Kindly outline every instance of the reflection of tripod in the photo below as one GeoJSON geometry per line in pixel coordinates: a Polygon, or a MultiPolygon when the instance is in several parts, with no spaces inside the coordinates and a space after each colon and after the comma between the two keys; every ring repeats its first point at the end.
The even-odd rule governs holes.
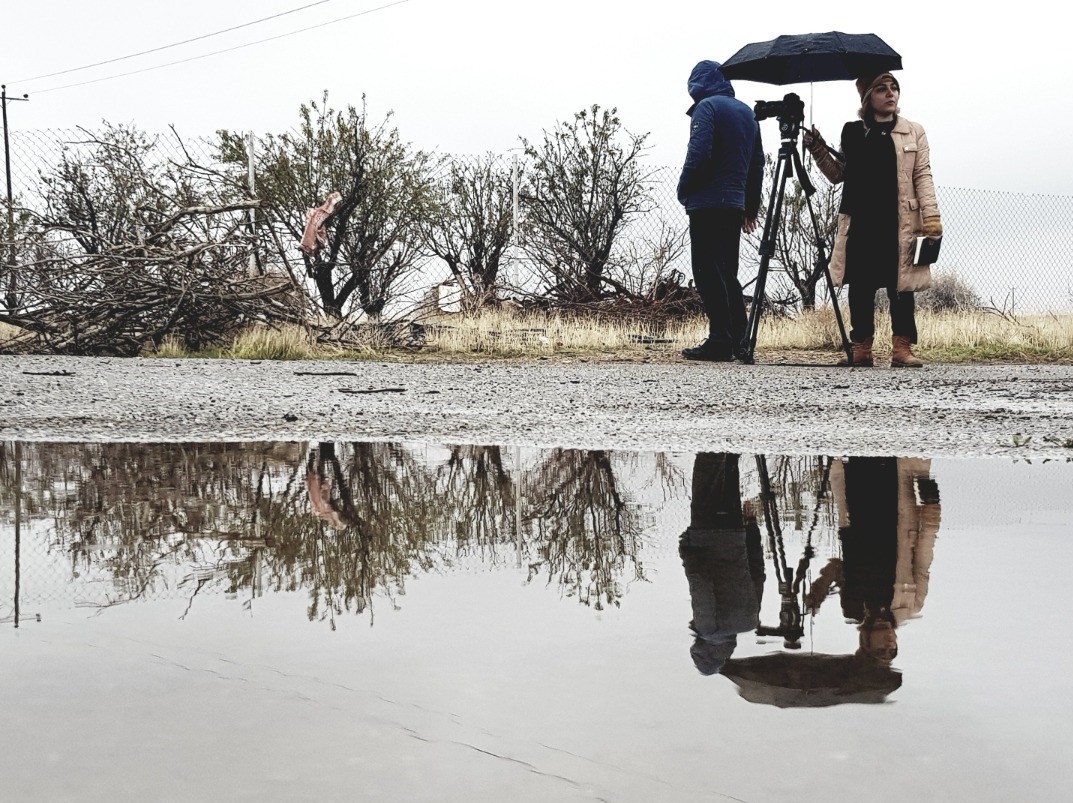
{"type": "Polygon", "coordinates": [[[812,225],[816,252],[816,267],[822,269],[830,296],[842,343],[849,365],[853,364],[852,351],[842,318],[829,268],[818,220],[811,199],[816,190],[804,169],[796,147],[798,134],[802,129],[800,119],[787,115],[778,117],[781,137],[781,143],[776,164],[761,243],[759,248],[760,260],[744,347],[743,362],[753,362],[762,311],[765,304],[765,290],[770,261],[775,252],[787,181],[795,171],[804,194],[812,225]]]}
{"type": "Polygon", "coordinates": [[[775,628],[760,624],[755,631],[758,636],[782,636],[786,649],[801,649],[800,641],[804,634],[802,609],[798,596],[802,592],[802,588],[813,553],[811,542],[829,479],[831,464],[830,458],[826,463],[817,494],[817,501],[812,525],[809,530],[807,542],[796,572],[792,572],[787,564],[776,497],[772,488],[765,455],[756,455],[756,461],[761,489],[760,495],[772,558],[775,569],[780,599],[779,625],[775,628]]]}

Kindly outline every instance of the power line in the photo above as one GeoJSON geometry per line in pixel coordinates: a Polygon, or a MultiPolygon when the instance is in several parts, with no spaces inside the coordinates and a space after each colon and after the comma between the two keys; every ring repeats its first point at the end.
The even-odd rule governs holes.
{"type": "Polygon", "coordinates": [[[125,77],[163,68],[191,62],[277,40],[324,27],[380,11],[409,2],[411,0],[397,0],[390,3],[360,12],[330,20],[326,22],[239,45],[175,61],[95,79],[38,90],[34,94],[39,95],[51,92],[93,84],[118,78],[125,77]]]}
{"type": "Polygon", "coordinates": [[[71,68],[47,74],[39,75],[8,83],[15,84],[20,84],[80,71],[158,52],[238,30],[298,12],[333,1],[334,0],[318,0],[315,2],[262,18],[184,40],[138,52],[78,67],[71,68]]]}

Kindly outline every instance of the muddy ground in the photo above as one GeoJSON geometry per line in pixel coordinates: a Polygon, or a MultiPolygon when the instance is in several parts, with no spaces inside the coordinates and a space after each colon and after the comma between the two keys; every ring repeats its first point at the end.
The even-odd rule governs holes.
{"type": "Polygon", "coordinates": [[[298,362],[30,357],[0,357],[0,440],[123,440],[127,441],[242,440],[380,440],[685,451],[718,450],[752,452],[1073,458],[1073,366],[929,366],[921,370],[859,369],[730,364],[581,362],[577,360],[444,364],[349,362],[298,362]]]}

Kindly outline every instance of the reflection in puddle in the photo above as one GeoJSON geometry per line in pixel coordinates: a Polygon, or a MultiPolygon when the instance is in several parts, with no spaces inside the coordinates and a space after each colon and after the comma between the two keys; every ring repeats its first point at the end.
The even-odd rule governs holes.
{"type": "Polygon", "coordinates": [[[898,653],[897,627],[920,614],[924,602],[940,516],[938,488],[927,460],[864,457],[822,461],[815,496],[817,503],[798,564],[792,569],[787,562],[778,501],[764,456],[755,457],[768,550],[779,597],[778,625],[762,623],[760,616],[765,580],[764,557],[754,501],[742,499],[737,454],[698,454],[694,464],[690,525],[681,538],[680,548],[692,598],[694,643],[690,653],[702,674],[721,673],[734,680],[746,700],[780,706],[822,706],[846,702],[879,703],[902,684],[900,674],[890,666],[898,653]],[[838,592],[845,621],[859,632],[859,647],[852,655],[798,654],[805,631],[803,611],[815,616],[832,591],[838,592]],[[812,543],[825,495],[831,494],[837,507],[840,556],[831,556],[810,583],[809,569],[816,554],[812,543]],[[760,637],[781,637],[785,651],[744,659],[732,659],[739,634],[755,632],[760,637]]]}
{"type": "MultiPolygon", "coordinates": [[[[638,555],[649,517],[619,486],[621,476],[634,470],[637,457],[613,457],[609,452],[556,449],[506,460],[501,447],[456,446],[430,452],[387,443],[251,444],[8,444],[3,448],[2,506],[20,537],[28,522],[39,522],[48,542],[37,548],[71,568],[68,577],[50,577],[57,586],[65,582],[77,605],[107,606],[166,596],[187,595],[192,605],[198,595],[217,591],[251,600],[270,592],[307,592],[309,619],[337,624],[339,615],[366,612],[378,596],[397,608],[411,576],[471,565],[512,565],[524,571],[528,583],[541,581],[597,610],[618,605],[629,584],[646,579],[638,555]]],[[[670,490],[678,477],[661,455],[654,462],[656,483],[670,490]]]]}
{"type": "Polygon", "coordinates": [[[226,782],[243,798],[333,799],[365,782],[352,796],[427,799],[426,778],[449,799],[709,800],[722,794],[745,799],[877,799],[873,776],[850,771],[885,756],[891,800],[917,783],[938,798],[1049,799],[1073,738],[1068,716],[1070,646],[1061,636],[1067,591],[1061,568],[1073,559],[1069,465],[860,457],[648,453],[373,443],[0,444],[0,706],[9,725],[0,731],[0,774],[11,799],[76,799],[90,787],[139,799],[158,798],[161,778],[183,778],[179,798],[209,797],[226,782]],[[63,772],[40,772],[40,755],[54,755],[63,772]],[[194,762],[215,762],[213,771],[188,773],[194,762]]]}
{"type": "Polygon", "coordinates": [[[687,501],[689,521],[678,543],[692,604],[692,660],[701,674],[730,677],[746,700],[784,706],[883,701],[899,686],[897,628],[922,609],[940,516],[938,490],[925,459],[772,457],[701,453],[693,459],[690,491],[683,461],[667,455],[640,456],[576,450],[505,450],[496,446],[456,446],[432,450],[385,443],[119,445],[10,444],[3,448],[3,502],[16,534],[12,622],[23,617],[22,556],[26,531],[53,574],[46,581],[70,594],[75,605],[102,608],[161,597],[185,598],[184,619],[203,595],[218,593],[241,599],[248,610],[265,593],[304,592],[307,618],[336,628],[344,615],[372,615],[377,598],[397,610],[412,577],[458,569],[509,569],[598,611],[619,606],[631,585],[646,581],[645,548],[655,502],[687,501]],[[807,617],[816,617],[831,595],[837,594],[845,622],[860,634],[854,654],[801,653],[807,617]],[[781,640],[781,649],[752,657],[734,655],[740,635],[755,634],[766,646],[781,640]],[[800,556],[795,565],[788,562],[784,524],[796,532],[800,556]],[[778,608],[762,614],[766,581],[778,608]]]}

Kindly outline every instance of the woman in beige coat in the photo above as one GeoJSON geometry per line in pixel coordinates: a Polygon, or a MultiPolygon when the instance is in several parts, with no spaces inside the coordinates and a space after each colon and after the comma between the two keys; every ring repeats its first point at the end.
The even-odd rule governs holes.
{"type": "Polygon", "coordinates": [[[856,81],[861,100],[860,120],[848,123],[843,127],[840,154],[829,149],[816,129],[804,136],[818,167],[831,182],[844,184],[830,269],[836,287],[848,283],[853,361],[855,365],[873,366],[875,296],[878,289],[885,289],[889,297],[892,328],[892,367],[920,367],[924,363],[912,353],[911,345],[917,342],[914,292],[930,286],[930,266],[913,266],[913,248],[916,236],[941,237],[942,227],[931,174],[929,148],[923,127],[899,116],[900,85],[889,72],[856,81]]]}

